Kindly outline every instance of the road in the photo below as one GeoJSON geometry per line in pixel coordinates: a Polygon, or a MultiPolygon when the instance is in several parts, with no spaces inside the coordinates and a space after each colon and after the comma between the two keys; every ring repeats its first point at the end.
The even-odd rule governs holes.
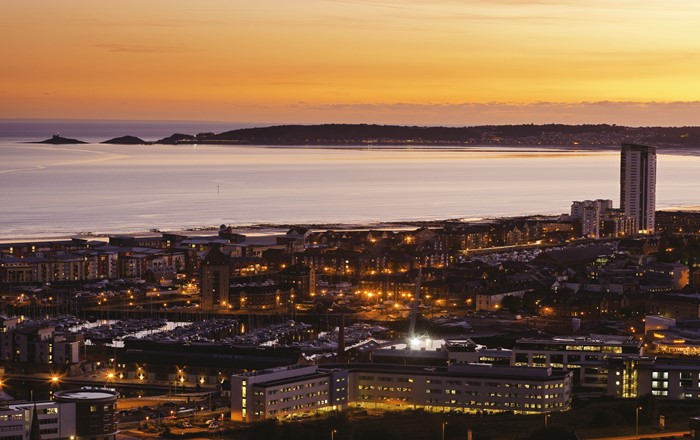
{"type": "Polygon", "coordinates": [[[689,431],[678,431],[674,432],[655,433],[635,435],[612,437],[603,437],[588,439],[586,440],[633,440],[659,438],[684,438],[684,435],[689,434],[689,431]]]}

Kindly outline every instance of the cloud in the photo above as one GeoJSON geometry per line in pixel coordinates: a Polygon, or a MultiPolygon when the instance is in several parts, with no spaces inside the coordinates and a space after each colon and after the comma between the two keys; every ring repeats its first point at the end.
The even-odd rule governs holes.
{"type": "Polygon", "coordinates": [[[191,52],[194,50],[181,46],[153,45],[140,45],[118,44],[95,44],[93,47],[115,53],[142,53],[146,54],[163,53],[178,53],[191,52]]]}
{"type": "Polygon", "coordinates": [[[390,9],[411,10],[416,10],[416,8],[408,7],[399,3],[393,2],[382,1],[360,0],[327,0],[328,2],[345,4],[362,6],[366,6],[384,8],[390,9]]]}
{"type": "MultiPolygon", "coordinates": [[[[140,20],[131,20],[127,21],[102,18],[91,19],[91,25],[101,28],[108,27],[122,27],[133,28],[137,27],[152,28],[187,28],[195,26],[219,26],[228,24],[226,20],[193,18],[183,19],[140,20]]],[[[86,22],[79,20],[73,20],[74,24],[83,26],[86,22]]]]}

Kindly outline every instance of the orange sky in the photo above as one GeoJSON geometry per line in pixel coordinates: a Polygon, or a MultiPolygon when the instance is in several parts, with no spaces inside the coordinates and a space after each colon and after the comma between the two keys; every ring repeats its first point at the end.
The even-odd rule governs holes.
{"type": "Polygon", "coordinates": [[[700,3],[694,0],[264,0],[189,0],[49,1],[3,0],[0,4],[0,20],[2,67],[0,71],[0,118],[57,118],[162,119],[281,122],[367,122],[429,124],[461,124],[531,122],[606,122],[639,125],[657,124],[670,125],[700,124],[700,3]]]}

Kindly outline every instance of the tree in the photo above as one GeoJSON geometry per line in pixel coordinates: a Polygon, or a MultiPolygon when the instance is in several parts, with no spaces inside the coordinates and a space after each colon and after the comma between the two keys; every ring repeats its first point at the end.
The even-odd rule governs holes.
{"type": "Polygon", "coordinates": [[[522,298],[512,295],[507,295],[502,299],[501,304],[501,308],[507,309],[511,311],[515,311],[523,307],[523,303],[522,298]]]}

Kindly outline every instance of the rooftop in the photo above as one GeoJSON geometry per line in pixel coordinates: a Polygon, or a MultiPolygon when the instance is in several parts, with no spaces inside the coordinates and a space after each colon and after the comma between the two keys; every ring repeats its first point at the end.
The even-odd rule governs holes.
{"type": "Polygon", "coordinates": [[[618,346],[622,345],[629,346],[639,346],[642,342],[632,336],[592,334],[587,336],[560,336],[548,338],[524,338],[516,340],[516,344],[527,344],[531,343],[550,344],[582,344],[602,346],[618,346]]]}
{"type": "Polygon", "coordinates": [[[104,388],[85,388],[81,389],[58,391],[54,395],[58,401],[92,401],[99,402],[103,401],[116,400],[119,395],[119,393],[113,390],[104,388]]]}

